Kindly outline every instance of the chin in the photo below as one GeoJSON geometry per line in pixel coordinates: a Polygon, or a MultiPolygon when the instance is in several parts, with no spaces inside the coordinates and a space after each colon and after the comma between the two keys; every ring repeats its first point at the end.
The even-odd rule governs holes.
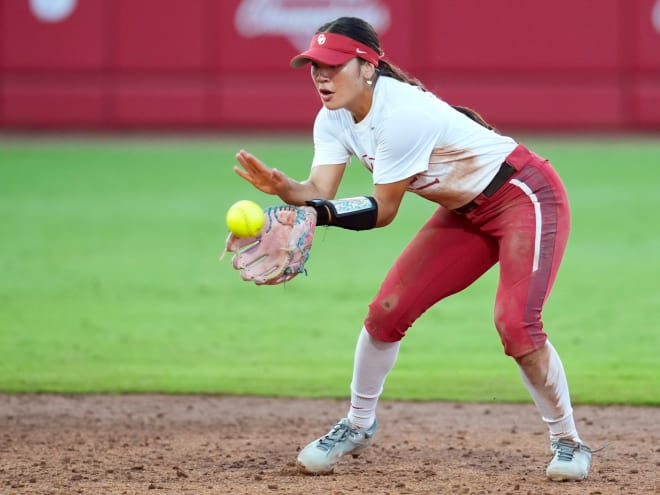
{"type": "Polygon", "coordinates": [[[323,105],[329,110],[336,110],[343,107],[340,106],[332,102],[327,102],[322,100],[323,105]]]}

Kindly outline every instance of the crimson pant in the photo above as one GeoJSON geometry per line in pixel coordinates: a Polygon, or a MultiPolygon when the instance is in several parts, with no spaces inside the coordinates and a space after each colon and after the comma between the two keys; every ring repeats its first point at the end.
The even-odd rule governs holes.
{"type": "Polygon", "coordinates": [[[389,342],[400,340],[416,319],[435,303],[466,288],[499,261],[500,273],[496,297],[494,321],[507,355],[520,357],[542,347],[546,340],[541,317],[542,309],[554,282],[566,245],[570,228],[570,210],[564,186],[549,162],[519,145],[505,161],[517,168],[514,174],[490,199],[482,195],[476,198],[477,208],[462,216],[441,206],[415,236],[396,261],[371,304],[365,322],[366,330],[377,339],[389,342]]]}

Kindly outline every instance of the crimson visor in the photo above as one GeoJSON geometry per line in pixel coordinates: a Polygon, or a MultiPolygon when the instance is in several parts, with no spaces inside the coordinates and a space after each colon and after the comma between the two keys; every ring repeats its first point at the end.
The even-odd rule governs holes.
{"type": "Polygon", "coordinates": [[[333,33],[317,33],[312,39],[309,49],[296,56],[291,60],[290,65],[295,68],[300,67],[310,62],[314,62],[326,65],[342,65],[353,58],[358,57],[372,63],[377,67],[381,56],[371,48],[346,36],[333,33]]]}

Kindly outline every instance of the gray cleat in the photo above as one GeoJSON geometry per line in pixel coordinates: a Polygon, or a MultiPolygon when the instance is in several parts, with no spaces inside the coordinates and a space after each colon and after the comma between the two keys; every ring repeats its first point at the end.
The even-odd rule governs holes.
{"type": "Polygon", "coordinates": [[[297,460],[297,464],[302,471],[309,474],[330,474],[341,457],[347,454],[356,455],[370,445],[377,430],[377,420],[369,429],[361,429],[353,428],[348,418],[343,418],[333,426],[331,430],[324,436],[310,443],[300,451],[297,460]]]}
{"type": "Polygon", "coordinates": [[[587,445],[572,441],[568,439],[558,439],[551,442],[551,449],[554,455],[546,470],[546,474],[549,479],[553,481],[579,481],[585,479],[588,475],[592,459],[592,451],[587,445]]]}

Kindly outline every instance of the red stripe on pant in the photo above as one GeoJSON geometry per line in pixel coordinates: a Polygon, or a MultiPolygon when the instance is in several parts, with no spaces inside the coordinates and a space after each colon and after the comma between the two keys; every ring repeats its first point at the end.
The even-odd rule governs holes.
{"type": "Polygon", "coordinates": [[[468,287],[496,263],[500,262],[500,274],[496,296],[494,322],[507,354],[517,358],[543,346],[546,338],[541,317],[543,306],[554,283],[566,245],[570,228],[570,210],[565,189],[558,175],[547,161],[519,145],[507,159],[518,171],[492,197],[486,198],[481,195],[475,200],[479,206],[467,215],[459,215],[441,206],[414,237],[393,265],[370,306],[364,325],[373,337],[388,342],[400,340],[416,319],[437,302],[468,287]]]}

